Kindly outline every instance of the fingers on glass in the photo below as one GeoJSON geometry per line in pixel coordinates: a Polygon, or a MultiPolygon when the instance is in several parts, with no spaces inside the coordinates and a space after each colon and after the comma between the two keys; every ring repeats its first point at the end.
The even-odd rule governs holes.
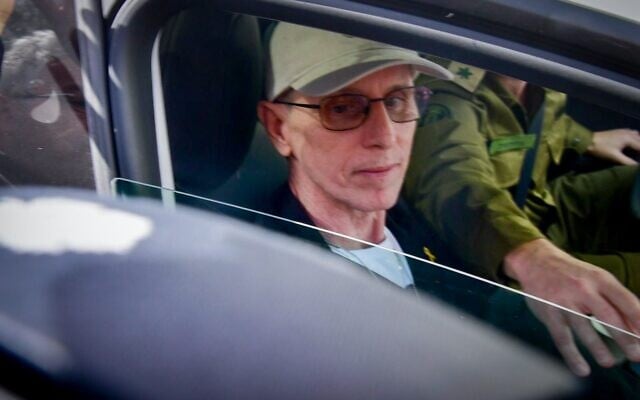
{"type": "Polygon", "coordinates": [[[564,312],[548,305],[540,304],[540,308],[539,312],[544,315],[543,319],[556,346],[559,352],[572,372],[578,376],[588,376],[591,371],[590,366],[581,354],[576,345],[571,328],[564,312]]]}
{"type": "Polygon", "coordinates": [[[588,350],[592,355],[600,366],[607,368],[615,365],[616,359],[592,325],[590,320],[581,316],[571,315],[567,315],[571,326],[581,342],[588,350]]]}
{"type": "Polygon", "coordinates": [[[621,316],[625,320],[614,321],[613,325],[625,329],[630,329],[630,331],[640,335],[640,300],[631,292],[622,288],[619,282],[614,279],[610,279],[605,282],[606,285],[600,291],[605,294],[608,301],[620,312],[621,316]]]}
{"type": "Polygon", "coordinates": [[[631,361],[636,362],[640,362],[640,339],[628,334],[617,330],[613,328],[607,328],[608,334],[619,347],[626,357],[631,361]]]}
{"type": "Polygon", "coordinates": [[[623,329],[632,332],[633,330],[626,321],[619,308],[607,301],[603,301],[592,304],[592,314],[598,319],[616,328],[607,328],[606,330],[630,360],[635,361],[640,361],[640,344],[637,337],[621,331],[623,329]]]}

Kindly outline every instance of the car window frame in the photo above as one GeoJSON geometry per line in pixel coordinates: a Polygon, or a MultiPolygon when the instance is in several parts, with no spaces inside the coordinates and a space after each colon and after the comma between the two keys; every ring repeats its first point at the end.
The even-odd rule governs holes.
{"type": "MultiPolygon", "coordinates": [[[[254,15],[259,17],[293,22],[381,41],[457,60],[511,75],[567,93],[579,93],[581,98],[630,115],[640,116],[640,80],[628,81],[615,72],[542,49],[440,21],[424,16],[408,15],[409,8],[399,11],[353,1],[318,0],[292,3],[282,0],[243,2],[217,0],[213,2],[226,11],[254,15]]],[[[131,0],[124,2],[111,24],[108,45],[110,79],[109,84],[119,177],[156,184],[160,184],[160,176],[153,106],[154,102],[151,77],[152,49],[158,33],[169,18],[192,5],[197,4],[196,0],[131,0]]]]}

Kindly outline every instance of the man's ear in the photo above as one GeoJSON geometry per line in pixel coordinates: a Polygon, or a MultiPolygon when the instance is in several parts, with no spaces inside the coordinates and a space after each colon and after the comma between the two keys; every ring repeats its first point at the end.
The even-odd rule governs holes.
{"type": "Polygon", "coordinates": [[[287,115],[287,110],[281,105],[266,101],[263,100],[258,103],[257,110],[257,114],[267,133],[272,143],[279,153],[284,157],[289,157],[292,151],[286,136],[283,133],[284,122],[287,115]]]}

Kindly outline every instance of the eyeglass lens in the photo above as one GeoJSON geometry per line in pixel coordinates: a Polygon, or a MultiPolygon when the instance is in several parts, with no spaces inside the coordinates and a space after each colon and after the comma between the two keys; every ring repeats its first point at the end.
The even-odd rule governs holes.
{"type": "Polygon", "coordinates": [[[320,101],[320,114],[323,125],[329,130],[347,130],[356,128],[364,123],[370,109],[371,101],[382,101],[391,120],[398,123],[416,121],[425,110],[431,93],[427,87],[411,87],[394,90],[381,99],[371,100],[365,96],[356,94],[347,94],[328,97],[320,101]]]}

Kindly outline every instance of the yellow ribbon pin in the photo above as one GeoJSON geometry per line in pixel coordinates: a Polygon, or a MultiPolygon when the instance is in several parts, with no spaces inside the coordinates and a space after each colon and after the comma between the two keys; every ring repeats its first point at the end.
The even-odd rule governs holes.
{"type": "Polygon", "coordinates": [[[434,262],[436,259],[436,257],[428,247],[424,246],[423,247],[423,251],[426,256],[429,260],[429,261],[434,262]]]}

